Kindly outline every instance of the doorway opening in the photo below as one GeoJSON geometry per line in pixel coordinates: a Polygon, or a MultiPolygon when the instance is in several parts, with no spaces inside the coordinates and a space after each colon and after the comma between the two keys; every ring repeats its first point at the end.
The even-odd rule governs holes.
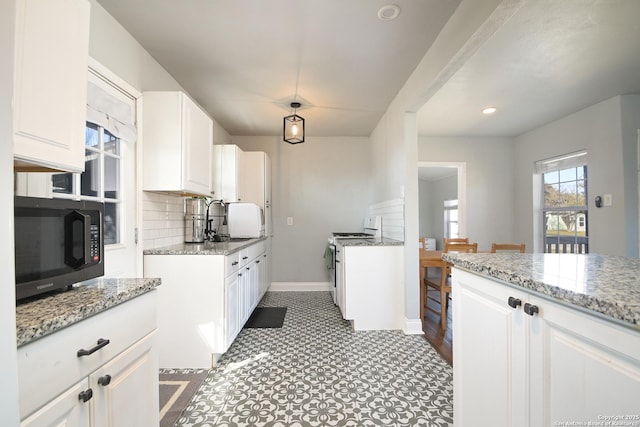
{"type": "Polygon", "coordinates": [[[466,162],[426,162],[418,162],[419,226],[419,237],[435,238],[437,251],[443,249],[443,239],[446,235],[446,219],[447,211],[445,206],[453,200],[457,200],[457,234],[463,237],[467,236],[466,219],[466,162]]]}

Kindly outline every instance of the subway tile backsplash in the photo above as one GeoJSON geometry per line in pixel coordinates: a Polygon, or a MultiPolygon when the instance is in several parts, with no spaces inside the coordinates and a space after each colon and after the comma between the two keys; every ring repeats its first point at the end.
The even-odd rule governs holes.
{"type": "Polygon", "coordinates": [[[184,197],[171,194],[143,192],[143,220],[142,231],[143,249],[152,249],[177,244],[184,242],[184,197]]]}

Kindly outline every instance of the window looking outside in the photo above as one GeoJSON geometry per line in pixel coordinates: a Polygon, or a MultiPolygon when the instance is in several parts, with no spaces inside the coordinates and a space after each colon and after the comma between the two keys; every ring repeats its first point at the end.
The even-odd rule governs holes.
{"type": "Polygon", "coordinates": [[[87,122],[85,130],[85,171],[81,173],[73,173],[53,174],[52,179],[54,197],[96,201],[104,203],[104,244],[108,245],[120,243],[120,237],[121,181],[120,177],[121,163],[120,139],[116,137],[99,125],[87,122]]]}
{"type": "Polygon", "coordinates": [[[444,200],[444,238],[455,238],[459,237],[458,220],[458,199],[454,200],[444,200]]]}
{"type": "Polygon", "coordinates": [[[539,165],[544,169],[542,175],[544,192],[543,197],[542,215],[544,235],[544,253],[588,253],[588,231],[587,176],[586,153],[582,152],[559,159],[543,162],[539,165]]]}

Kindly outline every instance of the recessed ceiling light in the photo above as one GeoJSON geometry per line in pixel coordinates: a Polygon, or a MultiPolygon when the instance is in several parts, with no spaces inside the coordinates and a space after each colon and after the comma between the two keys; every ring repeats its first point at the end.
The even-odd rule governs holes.
{"type": "Polygon", "coordinates": [[[400,7],[396,5],[392,4],[390,5],[386,5],[381,7],[378,11],[378,18],[385,21],[388,20],[392,20],[398,17],[400,13],[400,7]]]}
{"type": "Polygon", "coordinates": [[[497,110],[497,108],[493,107],[486,107],[481,110],[481,111],[483,114],[488,115],[495,113],[497,110]]]}

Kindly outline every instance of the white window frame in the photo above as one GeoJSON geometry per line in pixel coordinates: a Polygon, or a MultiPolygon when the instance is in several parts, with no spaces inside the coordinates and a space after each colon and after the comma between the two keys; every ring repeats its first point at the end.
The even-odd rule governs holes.
{"type": "Polygon", "coordinates": [[[457,198],[452,200],[444,200],[444,238],[456,238],[460,237],[460,233],[459,220],[460,222],[459,214],[460,214],[457,198]],[[451,226],[454,222],[457,226],[458,231],[454,236],[451,232],[451,226]],[[455,221],[451,220],[451,211],[456,211],[458,219],[455,221]]]}

